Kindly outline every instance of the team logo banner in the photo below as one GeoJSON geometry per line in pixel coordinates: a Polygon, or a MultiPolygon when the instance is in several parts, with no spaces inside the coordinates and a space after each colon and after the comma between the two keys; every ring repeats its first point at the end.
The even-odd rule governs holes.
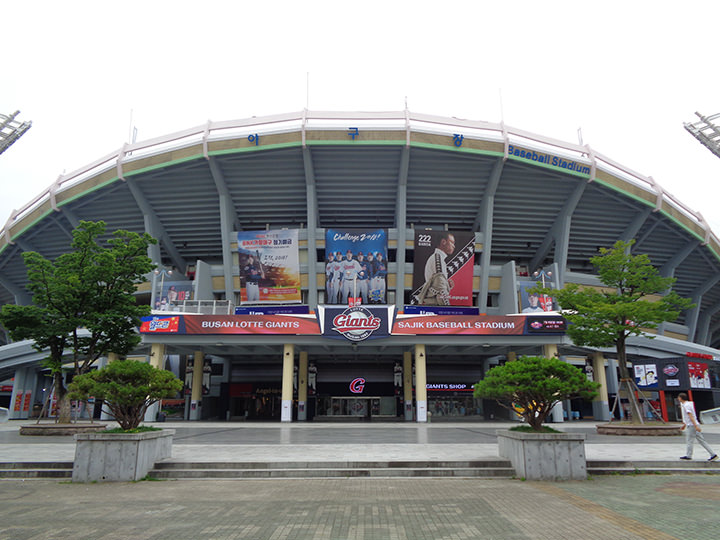
{"type": "Polygon", "coordinates": [[[327,229],[325,245],[326,255],[326,304],[338,304],[347,305],[349,298],[360,298],[360,304],[386,304],[387,258],[387,231],[383,229],[370,230],[364,229],[327,229]]]}
{"type": "Polygon", "coordinates": [[[321,331],[325,337],[346,339],[355,342],[371,339],[389,337],[394,311],[394,306],[374,307],[357,306],[345,308],[335,308],[318,306],[318,318],[321,324],[321,331]]]}
{"type": "Polygon", "coordinates": [[[472,306],[473,269],[474,259],[474,232],[423,231],[415,229],[413,288],[411,304],[449,306],[472,306]]]}
{"type": "Polygon", "coordinates": [[[301,288],[298,247],[298,229],[291,230],[255,231],[242,231],[238,233],[239,271],[241,282],[240,304],[301,303],[301,288]]]}

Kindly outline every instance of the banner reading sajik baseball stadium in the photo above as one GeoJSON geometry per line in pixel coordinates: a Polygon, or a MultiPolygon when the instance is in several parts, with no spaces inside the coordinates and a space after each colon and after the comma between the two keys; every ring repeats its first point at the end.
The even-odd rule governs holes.
{"type": "Polygon", "coordinates": [[[559,316],[536,317],[518,316],[414,316],[398,315],[393,325],[392,335],[445,335],[449,334],[464,335],[528,335],[537,333],[556,334],[564,334],[566,329],[566,320],[559,316]]]}
{"type": "Polygon", "coordinates": [[[243,231],[238,233],[239,271],[241,282],[241,304],[284,303],[301,303],[301,288],[298,247],[298,229],[292,230],[254,231],[243,231]]]}
{"type": "Polygon", "coordinates": [[[412,304],[450,306],[472,306],[472,297],[474,252],[474,232],[432,231],[415,229],[414,263],[412,304]]]}
{"type": "Polygon", "coordinates": [[[348,304],[348,297],[361,298],[362,304],[384,304],[386,299],[387,255],[387,231],[383,229],[370,230],[364,229],[326,229],[326,304],[348,304]]]}

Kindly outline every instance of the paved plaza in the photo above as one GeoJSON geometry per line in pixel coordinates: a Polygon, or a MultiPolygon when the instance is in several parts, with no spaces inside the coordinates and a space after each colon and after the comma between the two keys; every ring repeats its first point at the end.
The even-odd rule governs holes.
{"type": "MultiPolygon", "coordinates": [[[[716,540],[720,526],[720,475],[692,474],[684,475],[655,475],[603,476],[580,482],[526,482],[514,479],[383,478],[142,481],[134,483],[77,484],[53,480],[0,480],[0,539],[25,540],[72,539],[112,540],[117,539],[279,539],[347,540],[501,539],[716,540]]],[[[359,459],[432,458],[498,457],[494,432],[504,424],[359,425],[183,423],[166,423],[177,431],[172,460],[267,460],[328,459],[334,456],[359,459]]],[[[612,437],[595,435],[592,422],[562,425],[562,430],[587,432],[587,458],[676,459],[684,452],[682,437],[612,437]]],[[[73,442],[65,438],[19,437],[18,423],[0,424],[0,460],[72,460],[73,442]]],[[[720,426],[710,425],[705,430],[710,444],[720,449],[720,426]]],[[[696,459],[705,459],[704,451],[697,446],[696,459]]]]}

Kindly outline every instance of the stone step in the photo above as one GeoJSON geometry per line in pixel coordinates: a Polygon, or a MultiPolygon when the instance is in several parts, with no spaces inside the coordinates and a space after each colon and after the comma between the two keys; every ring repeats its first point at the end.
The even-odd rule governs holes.
{"type": "Polygon", "coordinates": [[[13,469],[35,469],[39,468],[46,469],[68,469],[72,470],[73,466],[73,462],[0,462],[0,470],[13,469]]]}
{"type": "Polygon", "coordinates": [[[72,478],[73,462],[0,462],[0,478],[8,479],[17,478],[29,479],[34,478],[72,478]]]}
{"type": "Polygon", "coordinates": [[[193,462],[163,461],[156,463],[154,469],[158,470],[175,469],[242,469],[246,470],[259,469],[304,469],[392,469],[396,468],[413,469],[434,468],[439,469],[484,468],[502,468],[511,466],[509,460],[499,459],[487,459],[489,460],[466,461],[298,461],[288,462],[284,461],[272,462],[193,462]]]}
{"type": "Polygon", "coordinates": [[[222,469],[214,468],[210,469],[190,468],[185,469],[177,468],[154,469],[149,472],[148,477],[159,479],[219,479],[248,478],[333,478],[366,477],[384,478],[395,477],[446,477],[469,478],[488,478],[501,477],[508,478],[514,476],[514,470],[509,467],[486,467],[482,468],[338,468],[326,469],[320,468],[302,469],[298,468],[244,469],[240,468],[222,469]]]}
{"type": "Polygon", "coordinates": [[[635,460],[631,461],[623,460],[587,460],[587,468],[615,468],[619,469],[636,468],[644,469],[645,468],[666,468],[689,469],[696,469],[706,471],[716,471],[720,472],[720,461],[710,462],[703,459],[694,460],[690,461],[677,459],[679,460],[647,461],[635,460]]]}
{"type": "Polygon", "coordinates": [[[27,479],[34,478],[72,478],[72,467],[68,469],[48,468],[26,468],[4,469],[0,469],[0,478],[6,479],[19,478],[27,479]]]}
{"type": "Polygon", "coordinates": [[[637,473],[648,474],[692,474],[696,473],[703,474],[720,474],[720,462],[709,462],[704,460],[686,461],[677,460],[669,461],[629,461],[587,460],[587,472],[591,475],[624,474],[633,474],[637,473]]]}
{"type": "Polygon", "coordinates": [[[590,475],[632,474],[716,474],[720,475],[720,469],[714,470],[710,470],[702,468],[665,467],[651,467],[641,468],[637,467],[617,468],[592,468],[588,467],[586,472],[590,475]]]}

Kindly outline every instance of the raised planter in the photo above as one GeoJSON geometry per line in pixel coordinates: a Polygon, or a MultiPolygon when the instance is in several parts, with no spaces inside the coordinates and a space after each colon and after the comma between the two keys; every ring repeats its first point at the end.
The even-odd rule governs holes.
{"type": "Polygon", "coordinates": [[[609,423],[596,426],[597,433],[607,435],[636,436],[672,436],[682,434],[682,424],[663,424],[659,423],[647,424],[635,424],[609,423]]]}
{"type": "Polygon", "coordinates": [[[498,430],[498,448],[499,456],[510,460],[517,476],[529,480],[547,480],[551,481],[566,480],[582,480],[587,479],[587,468],[584,444],[585,440],[585,434],[555,433],[530,433],[502,430],[498,430]]]}
{"type": "Polygon", "coordinates": [[[138,433],[84,433],[75,435],[76,443],[76,450],[72,476],[72,482],[85,482],[130,481],[143,479],[153,467],[156,461],[170,457],[172,449],[172,440],[175,430],[163,430],[138,433]]]}

